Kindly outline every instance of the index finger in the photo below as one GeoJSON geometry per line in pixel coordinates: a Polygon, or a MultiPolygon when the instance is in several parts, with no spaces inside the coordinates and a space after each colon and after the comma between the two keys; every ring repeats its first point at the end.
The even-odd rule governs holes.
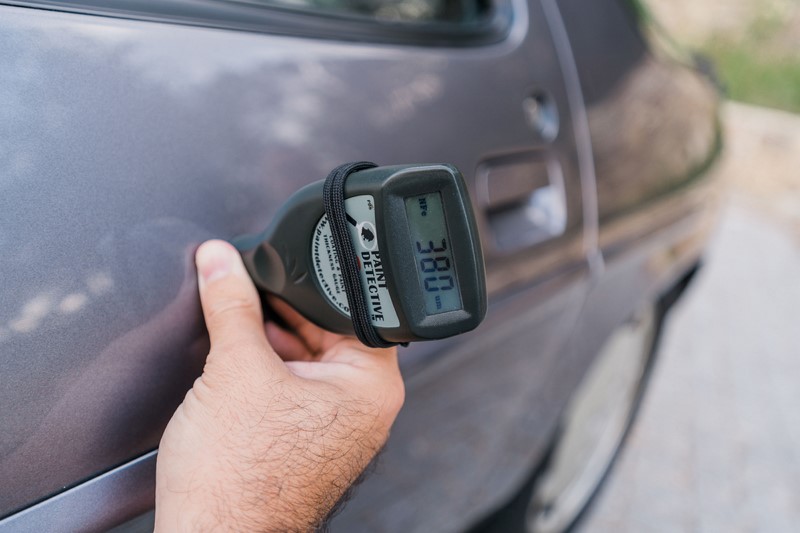
{"type": "Polygon", "coordinates": [[[306,346],[312,351],[320,351],[324,349],[326,345],[343,337],[328,331],[316,325],[304,317],[287,303],[276,296],[269,295],[267,300],[271,308],[276,312],[289,328],[293,330],[306,346]]]}
{"type": "Polygon", "coordinates": [[[307,347],[310,352],[322,355],[319,361],[326,362],[332,361],[352,363],[365,361],[364,357],[378,356],[381,363],[397,358],[397,351],[394,347],[389,349],[368,347],[363,344],[354,336],[337,334],[326,330],[309,321],[287,303],[274,296],[268,296],[267,300],[272,308],[296,334],[297,338],[307,347]],[[348,349],[342,349],[345,345],[348,349]]]}

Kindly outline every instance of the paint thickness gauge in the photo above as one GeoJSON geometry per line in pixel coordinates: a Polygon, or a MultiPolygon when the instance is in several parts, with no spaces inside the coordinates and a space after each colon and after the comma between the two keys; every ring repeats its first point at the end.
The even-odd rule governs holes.
{"type": "Polygon", "coordinates": [[[378,167],[371,163],[355,163],[336,168],[327,179],[308,185],[291,196],[263,234],[242,239],[237,243],[249,272],[258,287],[280,297],[317,325],[334,332],[355,335],[367,345],[380,346],[450,337],[476,328],[486,314],[486,293],[483,256],[468,193],[459,171],[453,166],[441,164],[378,167]]]}

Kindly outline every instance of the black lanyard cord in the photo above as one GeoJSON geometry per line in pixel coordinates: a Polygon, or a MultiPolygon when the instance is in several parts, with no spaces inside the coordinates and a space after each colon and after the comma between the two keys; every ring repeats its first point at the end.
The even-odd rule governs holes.
{"type": "Polygon", "coordinates": [[[344,188],[347,177],[354,172],[376,167],[375,163],[364,161],[343,164],[332,170],[324,182],[323,199],[324,209],[328,219],[349,305],[350,314],[356,336],[365,346],[380,348],[396,347],[397,343],[388,342],[381,338],[370,319],[368,306],[362,290],[358,268],[358,259],[350,237],[345,206],[344,188]]]}

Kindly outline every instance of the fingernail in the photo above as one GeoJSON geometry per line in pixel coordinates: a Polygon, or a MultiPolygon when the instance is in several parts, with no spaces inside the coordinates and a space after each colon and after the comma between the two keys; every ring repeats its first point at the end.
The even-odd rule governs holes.
{"type": "Polygon", "coordinates": [[[208,283],[226,276],[231,272],[237,253],[235,249],[229,244],[223,241],[215,240],[204,242],[199,248],[196,254],[196,263],[199,275],[203,282],[208,283]]]}

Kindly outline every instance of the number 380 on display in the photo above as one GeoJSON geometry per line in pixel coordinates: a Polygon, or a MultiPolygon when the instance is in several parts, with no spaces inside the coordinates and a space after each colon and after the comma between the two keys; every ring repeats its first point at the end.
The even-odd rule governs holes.
{"type": "MultiPolygon", "coordinates": [[[[435,273],[449,272],[451,268],[450,258],[446,255],[434,255],[447,251],[447,246],[446,239],[442,239],[441,243],[441,247],[435,247],[433,241],[428,241],[428,247],[425,249],[420,241],[416,241],[417,253],[424,256],[430,254],[431,256],[421,258],[419,264],[422,272],[426,274],[435,273]]],[[[424,289],[428,292],[434,292],[454,289],[454,282],[452,274],[438,274],[440,275],[428,276],[423,278],[424,289]]]]}

